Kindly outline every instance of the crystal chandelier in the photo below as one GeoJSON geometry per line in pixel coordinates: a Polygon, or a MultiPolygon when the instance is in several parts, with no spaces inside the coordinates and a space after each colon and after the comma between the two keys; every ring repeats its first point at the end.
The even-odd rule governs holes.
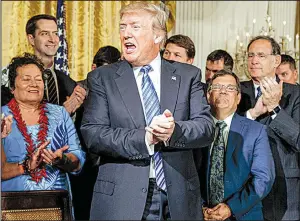
{"type": "MultiPolygon", "coordinates": [[[[246,40],[246,44],[244,45],[240,40],[240,36],[236,36],[236,48],[234,56],[234,71],[239,77],[241,81],[247,80],[250,79],[250,75],[248,71],[247,62],[247,49],[248,39],[252,40],[251,39],[256,36],[254,32],[254,26],[256,22],[256,19],[253,19],[252,36],[247,32],[245,35],[246,40]]],[[[297,66],[299,63],[299,35],[298,33],[295,37],[296,47],[295,49],[291,49],[292,39],[288,34],[285,34],[285,29],[286,21],[283,21],[283,34],[280,38],[279,44],[280,44],[282,54],[286,54],[291,56],[295,59],[297,66]]],[[[266,22],[266,28],[264,25],[259,32],[259,35],[268,36],[274,38],[275,34],[275,30],[273,26],[272,25],[271,17],[267,11],[266,22]]]]}

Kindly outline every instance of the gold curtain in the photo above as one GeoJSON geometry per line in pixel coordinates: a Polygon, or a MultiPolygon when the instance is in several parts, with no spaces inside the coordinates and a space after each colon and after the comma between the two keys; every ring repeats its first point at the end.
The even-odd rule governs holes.
{"type": "MultiPolygon", "coordinates": [[[[76,81],[85,79],[87,74],[91,69],[93,57],[100,47],[107,45],[112,45],[120,50],[119,31],[119,11],[123,5],[126,5],[134,1],[65,1],[66,9],[66,31],[68,46],[68,60],[70,72],[70,76],[76,81]]],[[[23,54],[25,52],[33,52],[32,47],[28,44],[25,31],[25,26],[28,19],[34,15],[44,13],[56,16],[56,11],[57,1],[2,1],[2,66],[6,66],[12,57],[23,54]]],[[[170,12],[169,20],[167,27],[169,32],[172,28],[175,21],[176,2],[175,1],[164,1],[170,12]]],[[[158,5],[161,1],[148,1],[158,5]]]]}

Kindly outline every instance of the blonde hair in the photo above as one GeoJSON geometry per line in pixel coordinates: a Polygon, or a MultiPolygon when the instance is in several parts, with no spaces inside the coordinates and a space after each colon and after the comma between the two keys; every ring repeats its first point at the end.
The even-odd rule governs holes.
{"type": "Polygon", "coordinates": [[[120,19],[122,19],[123,15],[129,13],[134,13],[134,12],[143,10],[152,15],[152,19],[153,23],[152,22],[153,27],[152,27],[154,32],[162,37],[162,41],[160,42],[160,46],[163,47],[165,43],[167,36],[167,30],[166,26],[167,18],[167,13],[159,6],[146,2],[136,2],[125,6],[121,8],[120,13],[120,19]]]}

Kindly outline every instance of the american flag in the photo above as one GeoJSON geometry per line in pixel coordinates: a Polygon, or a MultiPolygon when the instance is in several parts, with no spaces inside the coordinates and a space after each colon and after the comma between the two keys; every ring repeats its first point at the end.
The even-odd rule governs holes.
{"type": "Polygon", "coordinates": [[[64,0],[58,0],[57,3],[57,11],[56,15],[58,28],[59,44],[58,50],[55,59],[54,64],[55,62],[55,69],[61,71],[67,75],[69,75],[68,60],[68,50],[66,36],[66,26],[65,7],[64,0]]]}

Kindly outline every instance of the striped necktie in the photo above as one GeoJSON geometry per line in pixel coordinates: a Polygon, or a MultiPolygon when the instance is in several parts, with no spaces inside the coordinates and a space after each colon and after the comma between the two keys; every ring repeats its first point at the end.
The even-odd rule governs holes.
{"type": "Polygon", "coordinates": [[[257,94],[255,100],[256,102],[262,94],[260,86],[258,87],[257,88],[257,94]]]}
{"type": "Polygon", "coordinates": [[[214,206],[222,202],[224,198],[224,163],[225,147],[225,143],[223,134],[224,130],[227,125],[224,121],[220,121],[216,123],[217,135],[212,148],[210,160],[211,160],[210,166],[209,181],[209,202],[210,206],[214,206]]]}
{"type": "MultiPolygon", "coordinates": [[[[156,116],[160,114],[160,106],[158,97],[156,91],[152,82],[148,74],[149,72],[152,68],[150,65],[146,65],[142,67],[140,71],[143,75],[142,82],[142,93],[144,108],[145,109],[146,121],[147,125],[151,125],[150,124],[154,116],[156,116]]],[[[163,167],[162,157],[160,152],[155,152],[153,156],[155,167],[156,182],[158,187],[163,190],[166,191],[166,183],[164,174],[163,167]]]]}
{"type": "Polygon", "coordinates": [[[46,98],[49,103],[54,104],[59,104],[58,101],[58,89],[57,89],[54,77],[52,71],[48,69],[45,70],[46,80],[45,82],[46,86],[46,98]]]}

